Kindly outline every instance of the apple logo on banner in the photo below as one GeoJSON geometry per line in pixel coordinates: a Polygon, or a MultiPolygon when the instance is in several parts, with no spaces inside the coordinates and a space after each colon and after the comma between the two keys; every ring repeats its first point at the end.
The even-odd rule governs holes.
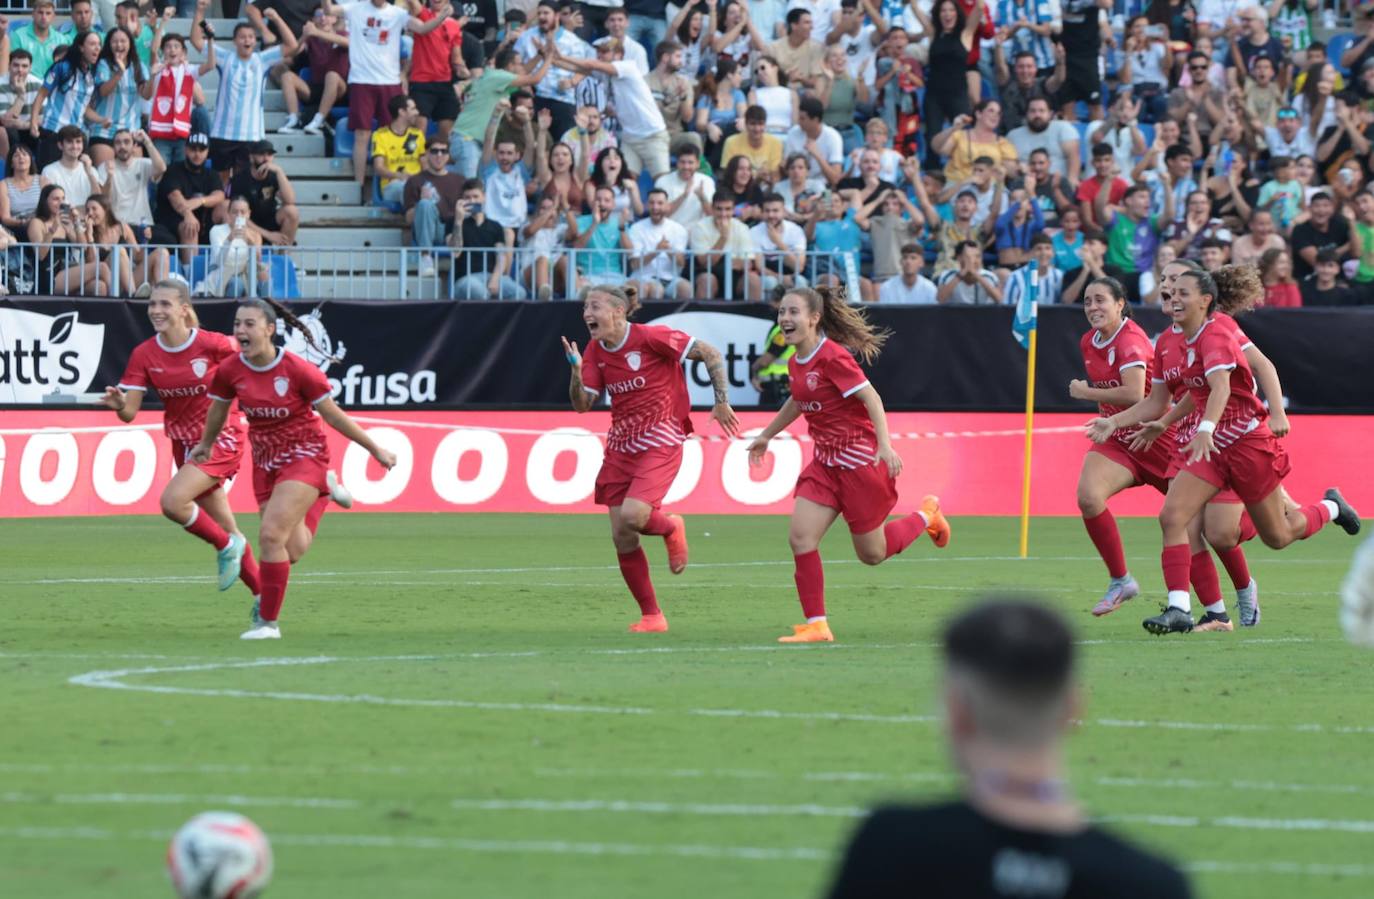
{"type": "MultiPolygon", "coordinates": [[[[648,323],[680,330],[717,348],[724,358],[729,389],[729,400],[732,405],[744,406],[758,404],[759,394],[750,381],[750,367],[752,360],[763,353],[773,319],[732,313],[695,311],[671,314],[654,319],[648,323]]],[[[714,404],[714,393],[704,363],[690,360],[686,362],[687,379],[692,405],[709,407],[714,404]]]]}
{"type": "Polygon", "coordinates": [[[0,308],[0,402],[20,404],[43,402],[45,396],[56,394],[74,395],[86,392],[96,376],[103,348],[104,325],[80,323],[77,310],[54,316],[10,308],[0,308]]]}

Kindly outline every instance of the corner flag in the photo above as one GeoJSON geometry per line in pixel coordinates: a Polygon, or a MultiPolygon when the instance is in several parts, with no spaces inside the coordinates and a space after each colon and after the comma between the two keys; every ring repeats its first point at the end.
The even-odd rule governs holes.
{"type": "Polygon", "coordinates": [[[1029,284],[1022,290],[1017,298],[1015,313],[1012,325],[1012,335],[1024,349],[1030,349],[1030,334],[1037,326],[1039,272],[1037,264],[1033,259],[1028,265],[1029,273],[1029,284]]]}

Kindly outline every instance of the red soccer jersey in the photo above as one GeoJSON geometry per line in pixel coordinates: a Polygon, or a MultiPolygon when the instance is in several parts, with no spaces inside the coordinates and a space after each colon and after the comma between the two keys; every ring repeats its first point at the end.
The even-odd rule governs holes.
{"type": "Polygon", "coordinates": [[[609,349],[600,341],[590,342],[583,357],[581,373],[585,390],[597,396],[606,390],[611,402],[612,421],[606,448],[614,452],[637,453],[657,447],[681,445],[691,431],[690,404],[683,364],[695,338],[668,327],[630,323],[621,345],[609,349]]]}
{"type": "MultiPolygon", "coordinates": [[[[171,440],[190,448],[198,443],[203,433],[206,414],[210,405],[209,387],[222,360],[234,356],[239,350],[238,343],[225,334],[194,328],[186,342],[177,347],[167,348],[157,335],[134,348],[119,384],[122,390],[156,391],[164,407],[164,433],[171,440]]],[[[243,419],[231,409],[230,416],[215,444],[224,450],[237,453],[243,438],[243,419]]]]}
{"type": "Polygon", "coordinates": [[[248,434],[255,467],[271,471],[302,458],[315,457],[326,463],[330,460],[324,433],[313,407],[331,396],[331,385],[317,366],[282,348],[271,364],[261,368],[253,367],[240,353],[222,361],[210,387],[210,398],[218,400],[238,399],[240,408],[250,422],[248,434]]]}
{"type": "Polygon", "coordinates": [[[842,346],[823,337],[817,348],[805,359],[796,353],[788,360],[789,380],[792,399],[806,419],[810,436],[815,444],[814,461],[833,467],[852,469],[874,464],[877,459],[877,437],[866,408],[854,395],[870,382],[851,353],[842,346]]]}
{"type": "MultiPolygon", "coordinates": [[[[1132,320],[1126,319],[1112,337],[1102,342],[1096,329],[1088,331],[1079,342],[1088,379],[1092,387],[1101,389],[1119,387],[1124,383],[1123,373],[1130,368],[1142,367],[1147,381],[1154,356],[1154,348],[1148,336],[1141,327],[1132,320]]],[[[1114,431],[1113,439],[1127,448],[1138,427],[1114,431]]],[[[1102,417],[1110,417],[1128,407],[1100,403],[1099,408],[1102,417]]],[[[1171,428],[1163,437],[1170,440],[1175,438],[1171,428]]]]}
{"type": "Polygon", "coordinates": [[[1254,379],[1235,336],[1223,325],[1219,325],[1210,318],[1190,341],[1176,325],[1160,336],[1156,345],[1152,381],[1163,384],[1176,394],[1181,385],[1191,394],[1196,409],[1205,410],[1210,391],[1206,376],[1219,370],[1229,370],[1231,393],[1214,434],[1214,442],[1220,450],[1258,427],[1267,414],[1254,392],[1254,379]]]}
{"type": "MultiPolygon", "coordinates": [[[[1242,352],[1252,347],[1253,343],[1243,331],[1237,321],[1227,313],[1216,312],[1212,314],[1213,327],[1220,328],[1233,336],[1242,352]]],[[[1196,427],[1202,417],[1203,409],[1195,407],[1191,412],[1177,423],[1176,436],[1179,445],[1186,445],[1196,435],[1196,427]]],[[[1180,401],[1187,390],[1182,384],[1173,389],[1173,398],[1175,402],[1180,401]]],[[[1252,389],[1257,392],[1257,382],[1253,382],[1252,389]]]]}

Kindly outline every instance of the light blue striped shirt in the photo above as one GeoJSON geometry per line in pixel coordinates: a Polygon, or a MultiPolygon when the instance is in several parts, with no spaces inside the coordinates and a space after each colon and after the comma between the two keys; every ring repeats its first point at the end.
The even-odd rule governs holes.
{"type": "MultiPolygon", "coordinates": [[[[575,103],[575,89],[563,91],[558,88],[559,82],[577,77],[575,73],[552,64],[535,89],[536,96],[571,104],[575,103]]],[[[574,33],[559,26],[555,34],[555,44],[560,54],[571,59],[590,59],[595,57],[595,51],[574,33]]],[[[526,31],[516,43],[514,48],[520,55],[527,65],[540,53],[534,41],[544,42],[545,38],[536,27],[526,31]]]]}
{"type": "Polygon", "coordinates": [[[270,68],[281,60],[281,47],[276,46],[251,54],[247,60],[241,59],[232,45],[223,50],[216,48],[220,80],[210,133],[213,138],[243,142],[263,140],[265,134],[264,115],[264,89],[266,76],[270,68]]]}
{"type": "MultiPolygon", "coordinates": [[[[123,71],[118,80],[118,85],[111,94],[102,98],[97,92],[91,102],[96,112],[112,120],[110,125],[103,125],[97,122],[90,123],[89,136],[112,139],[117,131],[124,129],[132,131],[141,127],[142,104],[134,71],[131,65],[123,71]]],[[[101,60],[97,65],[95,79],[97,88],[113,79],[113,70],[107,60],[101,60]]]]}
{"type": "MultiPolygon", "coordinates": [[[[997,0],[995,21],[998,27],[1008,26],[1018,19],[1023,19],[1032,24],[1040,25],[1058,21],[1062,15],[1058,0],[997,0]]],[[[1030,52],[1035,56],[1037,69],[1053,68],[1056,64],[1051,36],[1039,35],[1026,28],[1019,28],[1013,33],[1006,54],[1009,64],[1019,53],[1030,52]]]]}
{"type": "MultiPolygon", "coordinates": [[[[1064,274],[1061,270],[1053,267],[1047,270],[1040,270],[1038,289],[1036,300],[1041,305],[1059,304],[1063,289],[1064,274]]],[[[1030,291],[1030,270],[1028,265],[1015,270],[1009,277],[1004,292],[1004,304],[1016,307],[1019,303],[1023,295],[1030,291]]]]}
{"type": "Polygon", "coordinates": [[[47,96],[43,104],[40,125],[41,130],[55,132],[68,125],[74,125],[85,130],[85,122],[83,116],[95,90],[94,70],[89,70],[83,74],[80,69],[64,59],[51,68],[44,80],[47,96]]]}

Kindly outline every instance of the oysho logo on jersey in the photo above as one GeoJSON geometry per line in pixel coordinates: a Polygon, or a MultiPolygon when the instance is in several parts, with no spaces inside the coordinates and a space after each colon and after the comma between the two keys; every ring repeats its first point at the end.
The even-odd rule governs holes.
{"type": "Polygon", "coordinates": [[[794,401],[797,407],[802,413],[817,413],[821,412],[823,408],[823,404],[818,401],[794,401]]]}
{"type": "Polygon", "coordinates": [[[273,386],[276,393],[279,397],[284,397],[289,387],[289,379],[283,376],[279,376],[273,379],[273,386]]]}
{"type": "Polygon", "coordinates": [[[190,361],[190,366],[194,374],[198,378],[203,378],[208,370],[208,361],[203,358],[196,358],[190,361]]]}
{"type": "MultiPolygon", "coordinates": [[[[329,378],[332,398],[346,406],[390,406],[432,403],[437,400],[437,374],[432,370],[426,369],[415,372],[367,373],[363,364],[353,364],[348,367],[342,378],[329,378]]],[[[348,352],[343,341],[333,342],[324,324],[321,310],[317,308],[299,318],[303,331],[283,322],[285,348],[314,364],[326,373],[333,363],[342,363],[348,352]],[[307,332],[319,349],[312,347],[306,339],[307,332]]]]}
{"type": "Polygon", "coordinates": [[[637,351],[631,351],[625,355],[626,364],[634,371],[638,371],[642,362],[641,354],[637,351]]]}
{"type": "Polygon", "coordinates": [[[606,385],[606,389],[607,393],[612,395],[623,394],[639,389],[643,389],[646,385],[646,379],[642,376],[638,376],[629,380],[610,383],[606,385]]]}
{"type": "Polygon", "coordinates": [[[103,349],[104,325],[80,323],[77,310],[53,316],[11,308],[0,308],[0,401],[12,403],[41,403],[45,396],[56,394],[74,395],[87,391],[97,374],[103,349]]]}

